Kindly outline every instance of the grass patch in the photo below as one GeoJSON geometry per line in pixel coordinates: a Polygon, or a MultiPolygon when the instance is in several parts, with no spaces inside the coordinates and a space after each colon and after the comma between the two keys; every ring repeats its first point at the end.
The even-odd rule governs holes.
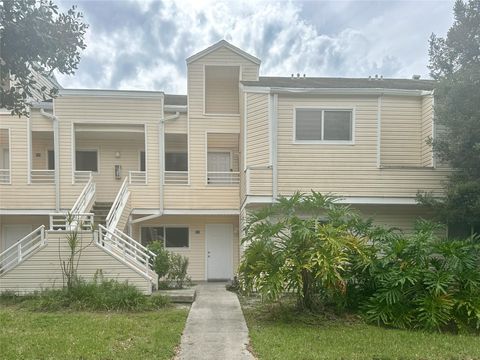
{"type": "Polygon", "coordinates": [[[242,299],[244,313],[250,332],[251,343],[254,353],[261,359],[318,359],[327,360],[332,359],[379,360],[408,359],[463,360],[480,359],[480,337],[472,335],[457,335],[390,329],[365,324],[356,317],[338,317],[332,314],[322,315],[297,313],[291,306],[250,306],[246,303],[246,299],[242,299]]]}
{"type": "Polygon", "coordinates": [[[58,312],[50,313],[34,312],[13,306],[0,306],[0,342],[1,346],[0,359],[158,359],[171,359],[180,340],[181,333],[184,327],[188,310],[169,307],[156,311],[136,313],[118,313],[58,312]]]}
{"type": "Polygon", "coordinates": [[[9,305],[17,305],[22,308],[31,310],[42,311],[72,310],[79,311],[143,311],[156,310],[165,307],[169,302],[168,298],[160,295],[154,296],[146,296],[133,286],[126,283],[120,283],[114,280],[101,280],[103,281],[86,282],[80,281],[72,289],[48,289],[28,295],[23,296],[19,296],[12,292],[8,292],[0,294],[0,304],[9,305]]]}

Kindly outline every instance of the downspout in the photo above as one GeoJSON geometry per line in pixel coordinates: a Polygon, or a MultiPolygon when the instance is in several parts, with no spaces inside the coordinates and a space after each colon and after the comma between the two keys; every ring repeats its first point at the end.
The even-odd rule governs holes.
{"type": "Polygon", "coordinates": [[[160,212],[159,216],[163,215],[164,209],[164,182],[165,160],[164,162],[165,156],[165,122],[178,119],[180,117],[180,113],[178,110],[174,115],[168,116],[163,118],[160,122],[159,140],[160,148],[159,146],[160,152],[160,157],[159,155],[160,165],[160,212]]]}
{"type": "Polygon", "coordinates": [[[60,174],[59,151],[59,120],[55,115],[45,112],[44,109],[40,109],[40,114],[43,116],[48,118],[53,121],[54,133],[54,155],[55,173],[54,171],[55,177],[55,185],[56,199],[55,208],[58,213],[60,210],[60,174]]]}

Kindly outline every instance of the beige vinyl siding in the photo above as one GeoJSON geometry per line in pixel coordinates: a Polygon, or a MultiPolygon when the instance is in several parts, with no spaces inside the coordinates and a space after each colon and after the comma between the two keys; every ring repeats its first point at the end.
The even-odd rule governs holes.
{"type": "Polygon", "coordinates": [[[105,139],[92,139],[84,138],[76,140],[76,146],[77,150],[97,150],[98,164],[99,171],[94,176],[96,187],[96,201],[113,202],[122,183],[128,175],[129,171],[136,171],[140,170],[140,153],[144,148],[144,140],[137,137],[138,133],[130,139],[123,137],[120,139],[115,139],[115,133],[110,134],[105,134],[105,139]],[[121,179],[115,179],[114,169],[115,165],[121,165],[121,179]],[[121,153],[119,158],[115,157],[116,152],[121,153]]]}
{"type": "Polygon", "coordinates": [[[46,131],[53,132],[53,120],[50,119],[42,115],[41,114],[39,109],[31,109],[30,115],[31,123],[31,130],[34,131],[46,131]]]}
{"type": "Polygon", "coordinates": [[[432,138],[433,132],[433,95],[427,95],[422,98],[422,119],[421,126],[422,124],[421,133],[421,162],[422,166],[426,167],[433,166],[433,160],[432,146],[426,143],[428,140],[432,138]]]}
{"type": "MultiPolygon", "coordinates": [[[[188,118],[186,113],[180,113],[178,119],[166,121],[165,124],[165,133],[179,133],[184,134],[188,132],[188,118]]],[[[171,116],[175,114],[173,113],[167,113],[169,112],[165,113],[165,117],[171,116]]]]}
{"type": "MultiPolygon", "coordinates": [[[[146,162],[148,185],[130,185],[132,208],[159,208],[159,143],[158,139],[159,123],[162,116],[161,97],[159,93],[158,98],[144,98],[106,97],[60,96],[54,100],[56,116],[60,119],[60,159],[61,196],[62,208],[70,208],[83,188],[84,184],[72,184],[72,123],[95,124],[113,124],[124,125],[129,124],[146,125],[146,162]]],[[[128,148],[130,152],[135,151],[134,146],[124,139],[120,141],[106,141],[96,140],[91,145],[97,145],[101,154],[106,154],[105,162],[100,158],[100,167],[107,166],[101,174],[102,177],[105,171],[106,178],[98,179],[97,198],[112,201],[122,181],[112,180],[113,174],[113,166],[116,159],[109,159],[119,148],[122,153],[121,162],[123,157],[124,148],[128,148]]],[[[122,176],[128,176],[128,169],[137,170],[138,155],[137,151],[122,169],[122,176]]]]}
{"type": "Polygon", "coordinates": [[[239,114],[239,86],[240,66],[216,66],[206,65],[205,68],[205,114],[239,114]]]}
{"type": "Polygon", "coordinates": [[[195,281],[206,280],[206,268],[205,224],[232,224],[234,229],[233,244],[233,260],[234,274],[236,273],[239,261],[239,240],[238,236],[239,232],[239,221],[238,216],[181,216],[168,215],[157,218],[132,225],[132,236],[140,242],[141,234],[141,227],[151,226],[176,225],[181,225],[188,226],[189,230],[189,249],[174,249],[173,252],[186,256],[189,260],[188,275],[195,281]]]}
{"type": "Polygon", "coordinates": [[[247,110],[246,114],[247,118],[247,166],[267,166],[270,162],[269,148],[270,138],[269,133],[268,104],[268,94],[261,94],[247,93],[247,110]]]}
{"type": "Polygon", "coordinates": [[[226,64],[241,67],[241,80],[258,80],[258,72],[259,66],[226,48],[220,48],[189,64],[188,65],[188,91],[189,115],[191,119],[204,114],[204,65],[216,65],[221,66],[226,64]]]}
{"type": "MultiPolygon", "coordinates": [[[[66,260],[69,250],[65,238],[66,232],[47,232],[47,237],[48,241],[47,245],[14,268],[6,273],[0,276],[0,292],[10,290],[25,293],[41,290],[47,288],[53,287],[57,288],[62,287],[62,275],[60,265],[60,257],[66,260]]],[[[128,281],[128,283],[133,285],[146,294],[151,293],[151,285],[149,280],[114,257],[105,252],[101,247],[97,246],[93,240],[92,233],[80,233],[83,248],[84,247],[78,269],[78,275],[87,281],[91,281],[98,270],[101,270],[105,278],[110,278],[122,282],[128,281]]]]}
{"type": "Polygon", "coordinates": [[[374,224],[389,227],[394,227],[400,229],[406,233],[410,233],[414,231],[415,222],[419,219],[430,219],[431,215],[428,211],[420,206],[414,205],[354,205],[352,207],[360,212],[364,218],[371,218],[374,220],[374,224]]]}
{"type": "Polygon", "coordinates": [[[4,209],[31,210],[35,209],[52,210],[55,208],[55,184],[28,184],[28,145],[27,118],[23,117],[12,116],[8,114],[0,114],[0,128],[5,129],[10,129],[10,154],[11,184],[0,184],[0,208],[4,209]]]}
{"type": "MultiPolygon", "coordinates": [[[[441,183],[448,174],[448,170],[438,170],[417,168],[401,169],[378,169],[376,161],[377,151],[377,140],[376,136],[377,122],[377,97],[361,96],[335,96],[311,97],[289,96],[279,95],[278,118],[278,184],[279,194],[288,195],[296,191],[309,191],[313,189],[324,193],[329,192],[345,196],[363,196],[414,197],[419,189],[433,191],[438,194],[442,191],[441,183]],[[350,108],[355,108],[355,145],[314,144],[293,144],[293,110],[295,106],[350,108]]],[[[400,96],[398,100],[402,105],[405,100],[400,96]]],[[[412,111],[413,115],[418,116],[417,111],[412,111]]],[[[391,104],[394,99],[388,99],[391,104]]]]}
{"type": "Polygon", "coordinates": [[[381,115],[381,164],[384,166],[422,166],[422,97],[403,97],[383,96],[382,100],[381,115]]]}
{"type": "Polygon", "coordinates": [[[48,229],[49,223],[49,217],[41,215],[37,216],[27,215],[2,215],[0,218],[0,252],[5,251],[5,238],[4,240],[6,226],[11,225],[26,225],[30,226],[32,231],[44,224],[48,229]]]}

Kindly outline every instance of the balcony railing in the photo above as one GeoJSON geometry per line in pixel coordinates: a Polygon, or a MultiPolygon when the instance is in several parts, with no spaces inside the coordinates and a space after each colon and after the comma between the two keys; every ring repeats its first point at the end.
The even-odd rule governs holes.
{"type": "Polygon", "coordinates": [[[239,172],[234,172],[230,171],[226,172],[214,172],[210,171],[208,172],[207,173],[207,182],[208,184],[219,185],[238,185],[240,181],[240,179],[239,172]]]}
{"type": "Polygon", "coordinates": [[[92,172],[90,171],[75,171],[74,174],[74,182],[77,183],[87,183],[90,179],[92,176],[92,172]]]}
{"type": "Polygon", "coordinates": [[[144,171],[129,171],[129,184],[134,185],[145,185],[146,183],[146,172],[144,171]]]}
{"type": "Polygon", "coordinates": [[[94,213],[53,213],[49,215],[50,221],[50,230],[56,230],[69,231],[77,229],[79,230],[88,231],[93,230],[94,226],[94,213]]]}
{"type": "Polygon", "coordinates": [[[0,184],[10,184],[10,169],[0,169],[0,184]]]}
{"type": "Polygon", "coordinates": [[[165,171],[164,174],[164,184],[188,184],[188,171],[165,171]]]}
{"type": "Polygon", "coordinates": [[[31,183],[36,184],[54,184],[55,182],[55,170],[31,170],[31,183]]]}

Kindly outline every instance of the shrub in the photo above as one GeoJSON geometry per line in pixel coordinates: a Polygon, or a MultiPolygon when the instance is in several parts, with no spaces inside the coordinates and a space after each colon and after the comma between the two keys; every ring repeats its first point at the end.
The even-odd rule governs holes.
{"type": "Polygon", "coordinates": [[[480,329],[480,248],[473,238],[461,241],[442,240],[437,235],[438,229],[433,223],[418,221],[414,235],[408,236],[394,236],[378,239],[375,245],[377,251],[367,276],[373,286],[373,293],[364,301],[363,310],[365,317],[369,322],[402,328],[419,328],[433,330],[451,329],[460,330],[471,328],[480,329]]]}
{"type": "Polygon", "coordinates": [[[296,194],[289,198],[279,198],[277,203],[251,214],[248,218],[245,230],[246,234],[244,239],[245,251],[239,270],[239,279],[243,292],[259,291],[265,301],[278,301],[284,293],[291,292],[296,295],[298,304],[302,307],[311,310],[323,303],[334,301],[340,304],[345,296],[348,270],[352,263],[351,257],[356,256],[360,259],[364,257],[365,239],[351,231],[352,224],[359,223],[358,216],[348,207],[334,203],[334,198],[314,192],[308,195],[296,194]]]}
{"type": "Polygon", "coordinates": [[[0,296],[0,301],[5,304],[19,304],[23,307],[33,310],[42,311],[75,310],[80,311],[142,311],[153,310],[165,307],[168,303],[168,298],[161,296],[157,296],[151,297],[143,295],[137,288],[127,283],[120,283],[112,279],[108,280],[101,279],[100,281],[86,282],[81,280],[69,289],[68,288],[56,289],[47,289],[29,295],[12,297],[9,294],[0,296]]]}
{"type": "Polygon", "coordinates": [[[187,257],[169,251],[164,248],[163,243],[159,241],[155,241],[148,246],[149,250],[156,254],[156,257],[153,263],[153,268],[159,277],[158,284],[158,289],[167,289],[172,287],[177,288],[183,288],[186,284],[190,282],[190,278],[188,277],[187,272],[189,262],[187,257]]]}
{"type": "Polygon", "coordinates": [[[169,270],[167,274],[167,281],[171,284],[176,288],[183,288],[185,284],[190,282],[190,279],[187,274],[187,271],[189,263],[188,258],[179,254],[171,253],[169,258],[170,262],[169,270]]]}

